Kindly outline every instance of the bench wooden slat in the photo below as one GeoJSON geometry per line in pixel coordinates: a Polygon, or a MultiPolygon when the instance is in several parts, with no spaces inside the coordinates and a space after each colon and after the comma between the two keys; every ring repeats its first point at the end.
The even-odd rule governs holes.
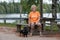
{"type": "Polygon", "coordinates": [[[27,24],[16,24],[19,25],[29,25],[27,24]]]}

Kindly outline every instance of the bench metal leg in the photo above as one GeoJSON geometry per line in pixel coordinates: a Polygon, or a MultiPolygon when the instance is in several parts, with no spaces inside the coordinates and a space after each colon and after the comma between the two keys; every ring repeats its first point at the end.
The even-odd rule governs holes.
{"type": "Polygon", "coordinates": [[[17,32],[20,32],[21,28],[21,25],[17,25],[17,32]]]}

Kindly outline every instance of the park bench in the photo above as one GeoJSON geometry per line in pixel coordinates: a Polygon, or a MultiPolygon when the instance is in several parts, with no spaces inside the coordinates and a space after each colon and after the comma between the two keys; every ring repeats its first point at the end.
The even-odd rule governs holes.
{"type": "Polygon", "coordinates": [[[60,19],[57,19],[56,22],[58,22],[59,22],[59,23],[57,23],[57,25],[60,29],[60,21],[60,19]]]}
{"type": "MultiPolygon", "coordinates": [[[[55,18],[41,18],[42,22],[41,21],[42,29],[42,33],[44,31],[45,23],[46,25],[45,21],[50,21],[51,22],[50,25],[52,25],[53,21],[54,23],[55,18]]],[[[21,26],[27,26],[28,28],[28,18],[22,18],[22,19],[26,20],[27,24],[23,23],[25,24],[22,24],[20,23],[16,25],[17,27],[17,31],[18,33],[21,29],[21,26]]],[[[36,29],[34,32],[34,34],[39,34],[36,29]]]]}
{"type": "Polygon", "coordinates": [[[24,20],[22,21],[26,20],[27,23],[17,23],[17,26],[16,24],[17,28],[17,32],[19,32],[21,30],[21,26],[28,26],[28,18],[21,18],[22,20],[20,21],[24,20]]]}
{"type": "Polygon", "coordinates": [[[60,29],[60,24],[58,24],[57,25],[60,29]]]}
{"type": "Polygon", "coordinates": [[[48,21],[52,22],[50,23],[52,26],[53,21],[54,23],[55,18],[43,18],[41,19],[42,21],[43,26],[45,26],[45,22],[48,21]]]}
{"type": "Polygon", "coordinates": [[[47,35],[52,33],[50,32],[54,32],[51,30],[47,30],[44,28],[48,27],[52,28],[52,27],[55,22],[55,18],[42,18],[43,30],[43,35],[44,35],[48,34],[47,35]],[[49,23],[46,23],[46,21],[49,21],[49,23]],[[46,24],[47,24],[47,25],[46,26],[46,24]]]}
{"type": "Polygon", "coordinates": [[[28,24],[20,24],[22,23],[16,25],[17,27],[17,31],[18,33],[21,29],[21,26],[28,26],[28,24]]]}
{"type": "MultiPolygon", "coordinates": [[[[25,24],[26,23],[23,24],[19,23],[15,26],[17,26],[17,31],[18,33],[21,29],[21,26],[27,26],[28,28],[28,18],[20,18],[26,20],[27,23],[25,24]]],[[[34,34],[39,34],[37,29],[36,31],[35,29],[34,34]]],[[[43,31],[43,26],[42,29],[43,31]]],[[[30,30],[30,27],[29,28],[30,30]]]]}
{"type": "Polygon", "coordinates": [[[60,23],[56,25],[58,26],[59,29],[60,27],[60,23]]]}

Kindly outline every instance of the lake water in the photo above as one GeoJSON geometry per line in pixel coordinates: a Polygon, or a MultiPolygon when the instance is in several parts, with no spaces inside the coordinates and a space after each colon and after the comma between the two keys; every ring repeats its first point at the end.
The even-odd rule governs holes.
{"type": "MultiPolygon", "coordinates": [[[[24,18],[28,17],[28,14],[21,14],[21,17],[20,14],[15,13],[17,14],[0,14],[0,18],[20,18],[20,17],[24,18]]],[[[43,17],[49,18],[52,18],[52,14],[50,13],[45,13],[44,12],[43,17]]],[[[16,20],[6,20],[6,23],[12,23],[16,22],[16,20]]],[[[57,13],[57,17],[59,20],[60,16],[60,13],[57,13]]],[[[0,19],[0,23],[5,23],[3,22],[5,21],[0,19]]]]}

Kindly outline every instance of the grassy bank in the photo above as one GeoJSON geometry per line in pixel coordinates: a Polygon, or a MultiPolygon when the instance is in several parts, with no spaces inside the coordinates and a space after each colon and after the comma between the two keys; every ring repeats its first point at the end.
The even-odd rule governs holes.
{"type": "Polygon", "coordinates": [[[7,24],[1,23],[0,22],[0,27],[16,27],[16,24],[6,23],[7,24]]]}
{"type": "MultiPolygon", "coordinates": [[[[48,26],[44,27],[44,30],[48,31],[52,30],[53,31],[59,31],[59,29],[57,25],[55,24],[51,26],[48,26]]],[[[16,24],[12,23],[14,24],[9,23],[3,24],[5,23],[0,23],[0,27],[5,27],[16,28],[16,24]]],[[[23,25],[22,28],[24,27],[23,25]]]]}

